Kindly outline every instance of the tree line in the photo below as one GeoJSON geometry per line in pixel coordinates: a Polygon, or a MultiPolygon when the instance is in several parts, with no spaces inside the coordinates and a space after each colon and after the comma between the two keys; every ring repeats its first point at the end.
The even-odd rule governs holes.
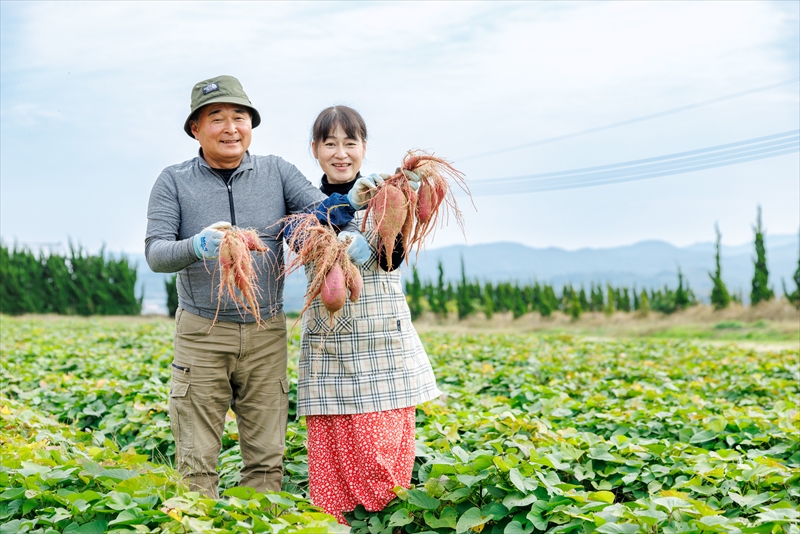
{"type": "Polygon", "coordinates": [[[412,319],[417,319],[426,309],[443,318],[455,311],[461,320],[480,311],[489,319],[496,313],[511,312],[515,319],[528,313],[537,312],[546,318],[556,311],[560,311],[576,319],[584,312],[601,312],[610,315],[617,311],[634,312],[646,315],[651,311],[670,313],[696,305],[698,300],[679,270],[677,288],[664,287],[651,289],[597,284],[592,283],[588,289],[582,286],[577,288],[570,284],[564,285],[558,292],[552,285],[536,281],[532,283],[507,282],[493,283],[467,279],[462,258],[460,279],[455,284],[445,281],[443,265],[439,261],[437,282],[421,282],[416,269],[412,269],[412,278],[404,284],[412,319]]]}
{"type": "MultiPolygon", "coordinates": [[[[592,283],[588,289],[567,284],[558,291],[550,284],[537,282],[523,284],[516,282],[493,283],[467,279],[462,257],[460,278],[456,283],[446,282],[442,262],[438,263],[438,277],[436,281],[421,282],[415,267],[405,288],[413,320],[417,318],[427,309],[443,319],[454,311],[460,320],[481,311],[489,319],[496,313],[511,312],[515,319],[533,311],[546,317],[559,310],[577,320],[583,312],[602,312],[611,316],[615,311],[632,312],[645,316],[651,311],[669,314],[698,304],[698,300],[678,268],[677,287],[650,288],[614,287],[610,284],[592,283]]],[[[769,273],[767,268],[760,206],[754,231],[755,260],[750,299],[751,306],[775,298],[775,293],[769,286],[769,273]]],[[[723,281],[720,255],[721,247],[721,235],[718,225],[715,225],[716,236],[715,255],[715,271],[709,274],[713,284],[710,300],[711,305],[718,310],[726,308],[732,302],[742,302],[742,295],[731,293],[723,281]]],[[[797,269],[793,277],[796,288],[791,293],[783,282],[784,297],[800,309],[800,255],[797,269]]]]}
{"type": "Polygon", "coordinates": [[[142,308],[142,297],[136,297],[134,290],[137,278],[136,269],[124,255],[117,259],[106,255],[103,248],[97,255],[88,255],[79,247],[70,246],[69,255],[41,252],[37,255],[26,248],[19,248],[16,244],[10,248],[0,242],[0,313],[14,315],[29,313],[50,313],[68,315],[139,315],[142,308]]]}

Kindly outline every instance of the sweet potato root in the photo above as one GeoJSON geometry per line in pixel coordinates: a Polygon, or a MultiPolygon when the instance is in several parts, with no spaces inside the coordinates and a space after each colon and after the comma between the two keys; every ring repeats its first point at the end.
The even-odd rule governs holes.
{"type": "Polygon", "coordinates": [[[421,151],[409,151],[404,158],[401,166],[396,173],[384,181],[369,201],[362,230],[366,228],[366,219],[371,213],[378,238],[378,249],[384,251],[388,265],[391,269],[392,255],[398,233],[402,235],[403,246],[406,253],[415,248],[419,251],[427,237],[432,233],[442,212],[442,206],[446,207],[445,216],[451,210],[463,232],[463,218],[453,195],[450,180],[459,186],[469,195],[469,191],[464,181],[464,175],[445,160],[421,151]],[[407,179],[402,170],[414,171],[420,178],[420,186],[416,192],[411,188],[407,179]]]}
{"type": "Polygon", "coordinates": [[[226,297],[232,300],[243,315],[247,311],[253,315],[257,323],[261,323],[260,309],[258,305],[258,298],[260,294],[257,282],[257,268],[251,251],[262,253],[268,250],[259,237],[255,230],[232,227],[225,230],[220,246],[217,267],[220,277],[220,281],[217,298],[217,308],[214,322],[218,314],[222,300],[226,297]]]}
{"type": "Polygon", "coordinates": [[[290,257],[285,267],[283,276],[287,276],[304,265],[308,269],[312,269],[313,276],[307,288],[305,305],[300,315],[308,309],[318,295],[331,316],[343,308],[349,291],[350,300],[354,302],[358,300],[363,282],[359,269],[351,262],[346,250],[349,243],[340,241],[331,227],[321,224],[314,214],[303,213],[289,216],[284,219],[285,225],[293,226],[293,231],[287,242],[290,252],[290,257]]]}

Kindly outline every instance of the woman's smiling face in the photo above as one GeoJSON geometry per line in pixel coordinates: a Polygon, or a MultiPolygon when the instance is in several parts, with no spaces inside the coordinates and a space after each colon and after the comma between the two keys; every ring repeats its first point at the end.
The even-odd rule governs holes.
{"type": "Polygon", "coordinates": [[[312,142],[312,151],[320,166],[331,184],[337,184],[346,183],[354,180],[361,168],[366,149],[366,141],[361,139],[355,139],[348,137],[341,126],[337,125],[336,129],[326,138],[318,142],[312,142]]]}

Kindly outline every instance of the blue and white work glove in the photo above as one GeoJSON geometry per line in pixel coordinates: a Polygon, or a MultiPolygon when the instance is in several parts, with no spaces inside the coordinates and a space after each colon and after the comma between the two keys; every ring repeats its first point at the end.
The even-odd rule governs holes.
{"type": "Polygon", "coordinates": [[[415,191],[417,191],[420,185],[420,178],[417,174],[412,171],[408,170],[402,170],[402,173],[405,175],[409,182],[409,186],[415,191]]]}
{"type": "Polygon", "coordinates": [[[193,238],[193,245],[195,253],[199,259],[210,260],[216,259],[219,254],[219,247],[224,234],[223,230],[230,228],[230,222],[220,221],[205,228],[193,238]]]}
{"type": "Polygon", "coordinates": [[[348,200],[355,210],[359,210],[365,207],[376,191],[378,186],[385,180],[378,174],[372,174],[368,176],[363,176],[357,179],[347,195],[348,200]]]}
{"type": "MultiPolygon", "coordinates": [[[[353,186],[348,193],[348,200],[355,210],[359,210],[365,207],[380,185],[392,175],[386,174],[371,174],[367,176],[358,178],[353,186]]],[[[409,181],[409,185],[414,191],[418,190],[420,183],[420,177],[412,171],[406,170],[401,170],[409,181]]]]}
{"type": "Polygon", "coordinates": [[[339,241],[345,242],[349,238],[350,242],[346,250],[352,262],[357,265],[362,265],[369,259],[371,252],[367,241],[360,233],[351,231],[341,231],[338,236],[339,241]]]}

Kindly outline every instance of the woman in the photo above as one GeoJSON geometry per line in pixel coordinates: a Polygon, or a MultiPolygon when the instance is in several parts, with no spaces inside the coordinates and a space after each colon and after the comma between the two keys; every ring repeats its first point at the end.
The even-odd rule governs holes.
{"type": "MultiPolygon", "coordinates": [[[[298,415],[307,417],[310,492],[313,503],[336,517],[340,523],[347,524],[342,512],[353,510],[359,504],[371,511],[381,510],[395,497],[394,486],[409,487],[415,456],[415,405],[440,396],[428,357],[411,322],[410,313],[402,289],[399,271],[387,271],[387,261],[376,252],[372,221],[368,220],[364,234],[371,247],[370,258],[360,267],[364,285],[357,303],[347,301],[343,310],[331,317],[318,298],[304,314],[299,368],[298,415]]],[[[365,124],[359,113],[347,106],[334,106],[321,111],[313,126],[311,148],[323,171],[321,190],[326,194],[347,193],[359,176],[366,149],[367,134],[365,124]]],[[[400,266],[405,253],[401,245],[392,257],[393,270],[400,266]]],[[[361,210],[353,221],[360,225],[364,214],[361,210]]]]}

